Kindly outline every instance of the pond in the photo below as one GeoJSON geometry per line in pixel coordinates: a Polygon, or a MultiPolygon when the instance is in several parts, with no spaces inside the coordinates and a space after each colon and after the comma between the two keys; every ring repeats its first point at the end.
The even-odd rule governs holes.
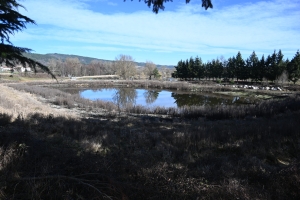
{"type": "Polygon", "coordinates": [[[154,107],[158,106],[165,107],[171,107],[194,106],[203,106],[208,105],[212,106],[219,105],[233,105],[248,104],[252,104],[259,101],[252,96],[246,96],[242,97],[238,96],[232,96],[228,95],[211,93],[207,94],[203,93],[195,93],[178,91],[151,89],[124,88],[123,88],[101,88],[97,89],[86,89],[79,91],[81,97],[92,100],[97,100],[110,101],[115,103],[123,107],[129,105],[140,105],[148,107],[154,107]]]}

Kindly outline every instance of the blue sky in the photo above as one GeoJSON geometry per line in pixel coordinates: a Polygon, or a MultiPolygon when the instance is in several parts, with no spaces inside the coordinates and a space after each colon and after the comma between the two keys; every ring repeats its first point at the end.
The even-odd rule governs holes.
{"type": "Polygon", "coordinates": [[[179,60],[197,56],[201,57],[204,62],[222,56],[226,59],[236,55],[239,50],[246,59],[254,49],[259,56],[272,54],[274,50],[281,49],[286,58],[291,59],[300,47],[300,0],[283,0],[265,1],[252,0],[247,1],[227,0],[211,0],[215,8],[206,10],[201,7],[201,0],[191,0],[190,4],[185,4],[185,0],[175,0],[171,3],[166,3],[165,11],[154,14],[143,1],[133,0],[124,1],[120,0],[23,0],[19,2],[25,6],[26,10],[20,8],[20,12],[36,21],[37,25],[28,25],[26,30],[16,34],[11,39],[14,45],[31,48],[36,53],[58,53],[80,55],[110,60],[114,60],[119,54],[131,55],[136,61],[143,62],[149,60],[157,64],[176,65],[179,60]]]}

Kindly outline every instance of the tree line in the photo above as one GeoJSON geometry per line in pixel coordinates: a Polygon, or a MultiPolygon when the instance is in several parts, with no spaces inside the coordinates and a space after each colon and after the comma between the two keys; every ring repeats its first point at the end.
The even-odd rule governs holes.
{"type": "Polygon", "coordinates": [[[239,52],[234,56],[226,60],[222,57],[203,63],[201,58],[197,56],[196,58],[191,57],[185,61],[181,60],[178,63],[172,76],[172,77],[186,80],[189,79],[214,79],[225,79],[232,80],[236,79],[237,81],[242,80],[247,80],[251,79],[251,81],[260,82],[264,80],[271,81],[285,81],[285,79],[291,81],[295,84],[300,78],[300,54],[298,50],[294,56],[291,61],[288,59],[284,60],[283,55],[280,49],[277,53],[275,49],[272,55],[268,55],[266,58],[264,55],[259,59],[255,52],[255,50],[245,61],[242,57],[241,53],[239,52]]]}
{"type": "Polygon", "coordinates": [[[68,58],[63,61],[59,59],[55,59],[53,58],[48,61],[47,64],[51,72],[57,76],[66,77],[92,76],[99,75],[118,75],[122,79],[145,79],[145,78],[150,80],[154,78],[159,79],[160,77],[164,78],[171,77],[172,70],[162,65],[159,70],[156,65],[151,61],[146,61],[145,66],[137,66],[133,58],[129,55],[118,55],[114,61],[108,61],[92,60],[89,64],[85,64],[80,61],[77,57],[68,58]]]}

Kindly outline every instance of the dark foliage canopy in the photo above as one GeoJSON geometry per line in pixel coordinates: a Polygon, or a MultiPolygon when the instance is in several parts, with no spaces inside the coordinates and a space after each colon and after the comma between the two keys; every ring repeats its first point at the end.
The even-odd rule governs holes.
{"type": "MultiPolygon", "coordinates": [[[[154,13],[158,13],[160,9],[161,10],[164,10],[165,6],[164,7],[164,3],[169,2],[173,2],[173,0],[144,0],[144,2],[149,6],[147,7],[151,8],[151,6],[154,13]]],[[[204,9],[213,8],[213,6],[211,0],[202,0],[202,7],[206,8],[204,9]]],[[[186,3],[189,3],[190,1],[191,0],[186,0],[186,3]]],[[[123,0],[125,1],[127,0],[123,0]]],[[[134,0],[130,0],[132,1],[134,0]]],[[[138,0],[140,1],[142,0],[138,0]]]]}
{"type": "Polygon", "coordinates": [[[300,78],[300,54],[299,50],[298,50],[295,55],[293,59],[288,64],[287,69],[289,77],[289,80],[293,82],[295,84],[300,78]]]}
{"type": "Polygon", "coordinates": [[[245,61],[242,57],[240,52],[234,57],[229,58],[228,60],[220,59],[214,59],[206,63],[202,63],[202,61],[199,57],[187,59],[186,61],[180,60],[177,65],[173,74],[172,73],[172,77],[176,78],[185,79],[215,79],[219,80],[223,78],[227,80],[236,78],[236,80],[247,80],[251,79],[251,81],[260,82],[264,79],[272,82],[287,81],[287,78],[285,81],[285,75],[287,75],[289,81],[296,83],[300,78],[300,56],[299,49],[291,61],[283,59],[284,55],[280,49],[278,52],[274,51],[273,54],[269,55],[265,58],[264,54],[260,60],[254,51],[245,61]]]}
{"type": "Polygon", "coordinates": [[[26,28],[26,24],[35,24],[34,20],[31,19],[23,15],[18,12],[18,8],[26,9],[15,0],[0,0],[0,37],[1,41],[0,46],[0,63],[5,63],[9,67],[14,68],[16,64],[21,64],[25,67],[26,65],[31,68],[36,72],[37,67],[50,74],[54,79],[55,77],[46,66],[40,63],[26,57],[23,54],[31,51],[31,49],[19,47],[14,46],[10,40],[10,36],[15,34],[17,32],[21,31],[26,28]]]}

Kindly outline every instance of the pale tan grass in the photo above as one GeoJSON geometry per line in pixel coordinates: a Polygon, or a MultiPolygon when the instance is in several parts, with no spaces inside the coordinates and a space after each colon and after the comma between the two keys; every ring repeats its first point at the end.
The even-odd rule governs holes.
{"type": "Polygon", "coordinates": [[[35,95],[20,91],[18,91],[10,87],[5,86],[0,84],[0,113],[11,115],[13,119],[15,119],[19,116],[25,117],[30,114],[32,113],[36,113],[46,115],[51,115],[55,117],[61,116],[69,118],[78,118],[79,116],[77,113],[69,109],[60,108],[62,109],[53,108],[48,104],[39,101],[35,95]]]}

